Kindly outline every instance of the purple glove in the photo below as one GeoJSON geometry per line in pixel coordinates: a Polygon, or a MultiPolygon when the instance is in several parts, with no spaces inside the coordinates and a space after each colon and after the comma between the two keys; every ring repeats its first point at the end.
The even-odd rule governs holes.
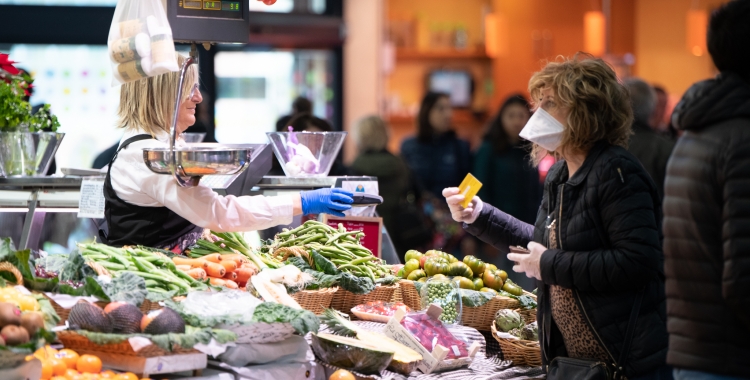
{"type": "Polygon", "coordinates": [[[303,215],[325,213],[342,217],[344,216],[343,211],[349,210],[353,201],[353,193],[339,188],[328,188],[310,191],[300,192],[303,215]]]}

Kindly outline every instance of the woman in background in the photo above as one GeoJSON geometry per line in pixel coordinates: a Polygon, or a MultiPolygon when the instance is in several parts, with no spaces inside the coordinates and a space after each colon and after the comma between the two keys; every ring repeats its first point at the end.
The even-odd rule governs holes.
{"type": "Polygon", "coordinates": [[[458,138],[452,127],[452,109],[448,93],[428,92],[422,100],[418,116],[418,127],[417,136],[405,140],[401,147],[401,154],[409,167],[414,171],[417,179],[426,191],[436,197],[441,197],[443,188],[457,186],[471,169],[471,157],[469,143],[458,138]]]}
{"type": "MultiPolygon", "coordinates": [[[[479,193],[480,198],[524,222],[534,223],[541,199],[543,186],[540,182],[538,170],[533,167],[528,157],[528,144],[519,137],[520,132],[528,121],[531,115],[529,103],[521,94],[515,94],[506,99],[490,126],[482,144],[476,154],[472,172],[483,185],[479,193]]],[[[534,289],[535,281],[522,274],[513,272],[512,263],[501,256],[500,252],[488,246],[479,256],[484,260],[494,264],[508,273],[511,279],[526,289],[534,289]]]]}

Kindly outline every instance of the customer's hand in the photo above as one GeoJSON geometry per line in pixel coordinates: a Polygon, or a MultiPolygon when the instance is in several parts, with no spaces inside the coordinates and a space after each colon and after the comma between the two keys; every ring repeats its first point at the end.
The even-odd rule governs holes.
{"type": "Polygon", "coordinates": [[[442,193],[446,200],[451,212],[452,217],[455,221],[470,224],[476,221],[483,207],[483,203],[479,197],[475,196],[465,209],[462,205],[465,199],[464,195],[460,193],[458,188],[453,187],[444,189],[442,193]]]}
{"type": "Polygon", "coordinates": [[[353,193],[349,191],[338,188],[328,188],[310,191],[300,192],[302,212],[304,215],[324,213],[344,217],[343,211],[349,210],[353,201],[353,193]]]}
{"type": "Polygon", "coordinates": [[[525,273],[527,277],[541,280],[540,260],[542,255],[547,249],[546,247],[538,243],[532,241],[526,246],[531,253],[510,253],[507,255],[507,259],[516,263],[512,269],[518,273],[525,273]]]}

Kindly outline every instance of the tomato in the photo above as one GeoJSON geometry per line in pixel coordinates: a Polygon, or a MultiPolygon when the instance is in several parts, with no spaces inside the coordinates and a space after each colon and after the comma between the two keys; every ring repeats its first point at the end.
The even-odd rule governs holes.
{"type": "Polygon", "coordinates": [[[429,258],[425,263],[424,269],[427,276],[433,276],[437,274],[446,274],[448,270],[448,263],[445,259],[437,257],[429,258]]]}
{"type": "MultiPolygon", "coordinates": [[[[431,258],[435,257],[439,257],[438,255],[434,254],[425,254],[419,258],[421,268],[424,269],[425,264],[428,259],[431,258]]],[[[432,251],[427,251],[430,252],[434,252],[432,251]]]]}
{"type": "Polygon", "coordinates": [[[407,279],[413,281],[417,281],[422,278],[426,278],[426,274],[424,270],[419,269],[411,272],[407,277],[407,279]]]}
{"type": "Polygon", "coordinates": [[[410,259],[412,260],[407,261],[404,267],[404,272],[408,277],[408,274],[415,270],[416,270],[420,269],[420,265],[419,261],[415,259],[410,259]]]}
{"type": "Polygon", "coordinates": [[[474,274],[479,274],[483,273],[486,268],[486,264],[481,260],[474,256],[470,255],[463,258],[463,263],[469,266],[474,274]]]}
{"type": "Polygon", "coordinates": [[[456,262],[449,264],[449,265],[447,274],[451,276],[461,276],[470,279],[473,277],[473,273],[469,266],[462,262],[456,262]]]}
{"type": "Polygon", "coordinates": [[[484,286],[483,279],[478,277],[473,280],[474,288],[474,290],[480,291],[484,286]]]}
{"type": "Polygon", "coordinates": [[[481,292],[490,292],[495,294],[496,295],[499,293],[494,289],[489,288],[485,287],[478,290],[481,292]]]}
{"type": "Polygon", "coordinates": [[[459,261],[456,257],[450,254],[446,254],[445,258],[447,259],[449,263],[454,263],[459,261]]]}
{"type": "Polygon", "coordinates": [[[500,290],[503,285],[503,281],[498,272],[498,271],[490,269],[486,269],[483,275],[483,281],[485,286],[496,290],[500,290]]]}
{"type": "Polygon", "coordinates": [[[410,250],[406,252],[405,257],[405,261],[407,261],[407,262],[412,259],[416,259],[418,260],[423,256],[425,256],[422,253],[416,250],[410,250]]]}
{"type": "Polygon", "coordinates": [[[453,255],[437,250],[430,250],[425,253],[425,255],[431,256],[430,255],[442,257],[450,263],[456,262],[458,261],[453,255]]]}
{"type": "Polygon", "coordinates": [[[517,296],[521,296],[523,294],[523,290],[522,288],[511,281],[506,281],[502,287],[502,291],[503,290],[509,293],[517,296]]]}
{"type": "Polygon", "coordinates": [[[460,288],[465,289],[474,290],[474,283],[469,278],[463,277],[458,277],[454,278],[456,279],[460,288]]]}
{"type": "Polygon", "coordinates": [[[488,268],[493,270],[493,271],[497,270],[497,267],[493,264],[486,264],[486,268],[484,269],[488,269],[488,268]]]}
{"type": "Polygon", "coordinates": [[[508,277],[508,274],[503,270],[499,270],[497,271],[504,282],[506,282],[508,277]]]}
{"type": "Polygon", "coordinates": [[[396,273],[396,277],[401,278],[407,278],[407,275],[406,275],[403,267],[396,273]]]}

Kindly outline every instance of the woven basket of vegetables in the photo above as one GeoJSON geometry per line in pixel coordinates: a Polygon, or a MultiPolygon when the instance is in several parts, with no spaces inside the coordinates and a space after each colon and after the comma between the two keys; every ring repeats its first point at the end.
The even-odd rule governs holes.
{"type": "Polygon", "coordinates": [[[416,287],[413,281],[407,280],[402,280],[398,282],[399,288],[394,294],[393,302],[401,302],[410,308],[414,310],[421,310],[421,299],[416,287]]]}
{"type": "Polygon", "coordinates": [[[493,325],[495,315],[499,309],[514,309],[519,308],[520,304],[516,299],[502,296],[496,296],[488,302],[481,306],[477,307],[473,307],[463,306],[462,311],[461,324],[465,326],[471,327],[481,331],[487,331],[489,326],[493,325]]]}
{"type": "Polygon", "coordinates": [[[56,333],[59,339],[63,344],[67,348],[77,351],[100,352],[139,357],[153,357],[174,355],[190,353],[198,353],[199,351],[192,349],[185,349],[178,346],[173,346],[172,351],[167,351],[155,345],[149,345],[135,352],[127,339],[117,343],[101,344],[97,344],[91,341],[86,337],[75,332],[66,330],[56,333]]]}
{"type": "Polygon", "coordinates": [[[291,295],[300,306],[304,309],[312,312],[317,315],[321,315],[326,309],[330,307],[333,299],[338,290],[337,286],[332,288],[327,288],[315,290],[302,290],[292,294],[291,295]]]}
{"type": "Polygon", "coordinates": [[[502,338],[497,335],[497,330],[493,322],[491,328],[493,336],[498,343],[503,354],[503,359],[512,361],[514,365],[521,366],[540,366],[542,365],[540,345],[538,341],[534,341],[508,338],[502,338]]]}
{"type": "Polygon", "coordinates": [[[376,286],[372,291],[366,294],[355,294],[343,289],[339,289],[334,296],[330,307],[334,309],[352,316],[351,309],[358,305],[373,301],[381,301],[388,302],[392,301],[394,292],[398,291],[399,287],[399,284],[385,286],[381,285],[376,286]]]}

